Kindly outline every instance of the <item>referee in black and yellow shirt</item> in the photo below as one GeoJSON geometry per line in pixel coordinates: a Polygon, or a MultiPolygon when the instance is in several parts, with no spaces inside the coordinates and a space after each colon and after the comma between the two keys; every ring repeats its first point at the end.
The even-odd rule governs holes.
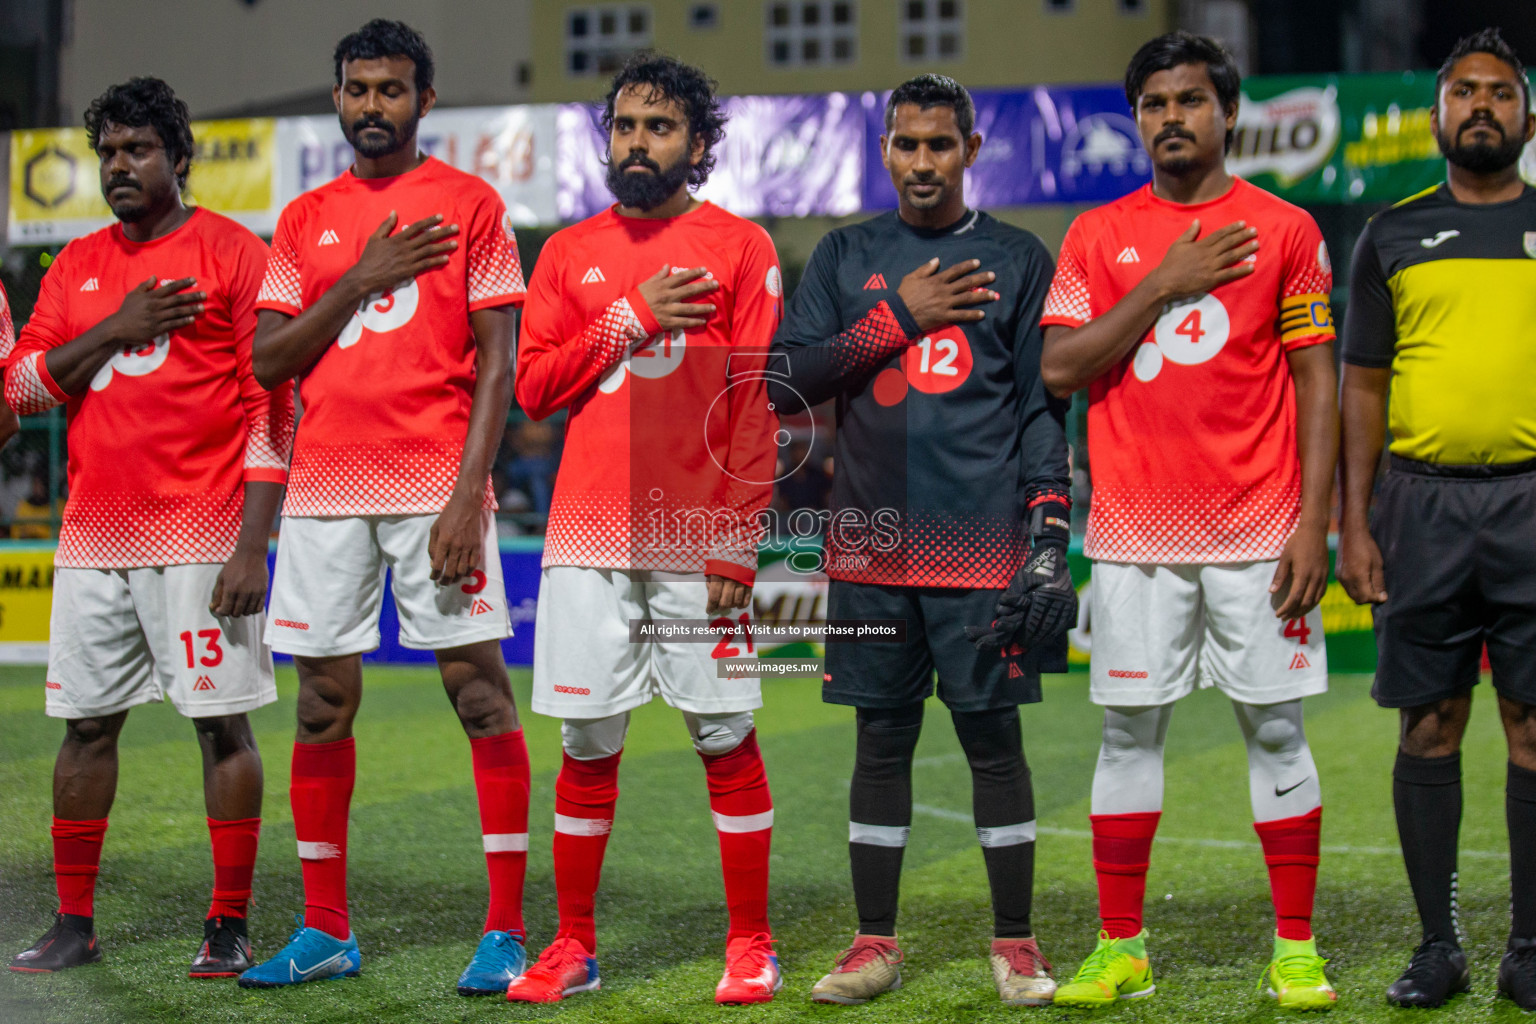
{"type": "Polygon", "coordinates": [[[1342,419],[1343,510],[1336,572],[1354,601],[1373,604],[1379,659],[1373,696],[1381,706],[1400,708],[1400,743],[1393,774],[1396,818],[1410,882],[1423,926],[1423,939],[1404,974],[1386,990],[1389,1001],[1404,1006],[1436,1006],[1471,984],[1456,914],[1457,842],[1462,806],[1460,751],[1485,643],[1509,748],[1506,805],[1510,839],[1513,924],[1498,989],[1526,1010],[1536,1009],[1536,192],[1518,176],[1518,158],[1536,125],[1523,66],[1495,29],[1461,39],[1439,72],[1431,125],[1449,165],[1446,183],[1405,200],[1371,220],[1355,250],[1343,344],[1342,419]],[[1370,505],[1386,427],[1391,428],[1390,467],[1370,505]]]}

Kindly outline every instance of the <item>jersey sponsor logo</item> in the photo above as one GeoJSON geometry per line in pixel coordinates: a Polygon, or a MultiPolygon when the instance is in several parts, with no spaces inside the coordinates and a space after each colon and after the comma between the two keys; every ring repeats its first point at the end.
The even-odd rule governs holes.
{"type": "Polygon", "coordinates": [[[84,292],[91,292],[99,290],[99,280],[95,277],[90,277],[80,287],[79,291],[84,292]]]}
{"type": "Polygon", "coordinates": [[[1437,232],[1432,238],[1425,238],[1420,240],[1420,243],[1423,248],[1432,249],[1437,247],[1449,239],[1460,236],[1460,230],[1451,229],[1437,232]]]}
{"type": "Polygon", "coordinates": [[[771,266],[766,273],[765,282],[765,289],[770,296],[777,298],[782,295],[782,280],[780,271],[777,266],[771,266]]]}
{"type": "Polygon", "coordinates": [[[679,329],[670,333],[664,332],[653,334],[610,370],[599,383],[599,390],[605,394],[612,394],[621,387],[627,374],[632,373],[639,378],[658,379],[668,376],[682,363],[686,349],[686,336],[684,330],[679,329]]]}
{"type": "Polygon", "coordinates": [[[365,329],[374,333],[385,333],[396,330],[410,322],[419,305],[419,287],[413,278],[403,286],[383,292],[370,295],[363,301],[337,339],[337,346],[345,350],[359,342],[365,329]]]}
{"type": "Polygon", "coordinates": [[[461,591],[466,594],[476,594],[484,590],[488,582],[488,578],[484,571],[477,569],[471,571],[470,576],[460,587],[461,591]]]}
{"type": "Polygon", "coordinates": [[[601,268],[595,265],[588,269],[581,279],[580,283],[584,284],[601,283],[607,282],[601,268]]]}
{"type": "Polygon", "coordinates": [[[1289,670],[1294,670],[1310,668],[1310,662],[1306,657],[1304,652],[1298,651],[1293,657],[1289,666],[1289,670]]]}
{"type": "Polygon", "coordinates": [[[195,691],[211,691],[217,688],[209,676],[205,675],[201,675],[197,679],[192,688],[195,691]]]}
{"type": "Polygon", "coordinates": [[[1147,383],[1155,380],[1162,370],[1165,360],[1183,366],[1199,365],[1213,359],[1225,345],[1230,335],[1230,318],[1220,299],[1208,293],[1168,304],[1154,326],[1153,339],[1140,345],[1133,360],[1133,371],[1137,379],[1147,383]]]}
{"type": "Polygon", "coordinates": [[[863,290],[886,290],[888,286],[885,279],[882,274],[877,272],[871,275],[863,286],[863,290]]]}
{"type": "Polygon", "coordinates": [[[553,689],[555,693],[582,696],[589,696],[591,692],[590,688],[582,687],[573,687],[562,685],[555,685],[553,689]]]}
{"type": "Polygon", "coordinates": [[[132,377],[146,376],[163,365],[168,357],[170,338],[169,334],[163,334],[144,344],[125,346],[100,368],[90,382],[90,390],[97,392],[104,390],[112,381],[116,372],[132,377]]]}
{"type": "Polygon", "coordinates": [[[1145,679],[1149,678],[1149,673],[1144,670],[1134,670],[1110,669],[1107,674],[1110,678],[1133,679],[1145,679]]]}
{"type": "Polygon", "coordinates": [[[1536,260],[1536,231],[1528,231],[1523,233],[1523,249],[1527,256],[1536,260]]]}
{"type": "Polygon", "coordinates": [[[45,684],[45,689],[52,690],[61,691],[63,688],[62,684],[54,681],[47,681],[45,684]]]}
{"type": "Polygon", "coordinates": [[[1119,264],[1130,264],[1141,262],[1138,252],[1134,246],[1126,246],[1118,255],[1115,262],[1119,264]]]}
{"type": "Polygon", "coordinates": [[[470,614],[472,617],[494,611],[494,606],[483,599],[478,598],[471,604],[470,614]]]}
{"type": "Polygon", "coordinates": [[[275,625],[282,627],[306,631],[311,628],[308,623],[285,619],[278,618],[273,620],[275,625]]]}
{"type": "Polygon", "coordinates": [[[339,244],[340,240],[336,232],[330,229],[326,229],[322,233],[317,243],[317,246],[323,246],[339,244]]]}
{"type": "Polygon", "coordinates": [[[1332,275],[1332,267],[1331,260],[1325,240],[1318,243],[1317,258],[1318,268],[1325,274],[1332,275]]]}

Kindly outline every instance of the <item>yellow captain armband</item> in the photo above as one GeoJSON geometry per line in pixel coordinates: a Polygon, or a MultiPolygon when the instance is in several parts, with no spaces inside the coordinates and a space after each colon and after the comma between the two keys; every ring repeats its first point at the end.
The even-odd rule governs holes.
{"type": "Polygon", "coordinates": [[[1281,340],[1283,344],[1309,337],[1324,336],[1330,338],[1335,337],[1335,328],[1327,296],[1319,292],[1292,296],[1282,299],[1279,323],[1281,340]]]}

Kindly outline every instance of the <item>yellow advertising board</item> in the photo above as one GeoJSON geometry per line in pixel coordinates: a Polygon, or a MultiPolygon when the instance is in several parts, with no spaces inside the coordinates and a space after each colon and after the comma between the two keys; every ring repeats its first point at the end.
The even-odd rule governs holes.
{"type": "MultiPolygon", "coordinates": [[[[112,222],[112,215],[100,193],[98,162],[81,128],[16,131],[11,135],[9,237],[12,244],[46,244],[62,242],[112,222]]],[[[193,122],[196,149],[188,184],[190,200],[230,216],[267,215],[273,204],[273,161],[274,120],[267,118],[193,122]]]]}
{"type": "Polygon", "coordinates": [[[54,573],[54,544],[15,544],[0,546],[0,662],[41,663],[46,660],[54,573]]]}

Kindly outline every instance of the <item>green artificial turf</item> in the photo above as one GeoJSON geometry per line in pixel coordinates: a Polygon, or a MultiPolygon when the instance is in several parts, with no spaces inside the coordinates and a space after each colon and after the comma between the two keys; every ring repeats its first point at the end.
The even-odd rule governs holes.
{"type": "MultiPolygon", "coordinates": [[[[123,734],[120,792],[110,822],[97,901],[97,922],[105,962],[53,976],[0,974],[0,1022],[465,1021],[543,1018],[600,1023],[757,1020],[945,1021],[1080,1018],[1076,1011],[1000,1007],[985,963],[990,920],[982,859],[970,823],[969,775],[943,707],[932,703],[914,778],[917,811],[907,855],[901,918],[905,988],[860,1008],[813,1006],[806,995],[854,930],[846,854],[847,780],[852,758],[852,711],[823,705],[813,680],[768,681],[758,724],[776,803],[772,909],[787,986],[770,1007],[716,1008],[711,998],[721,967],[725,914],[702,769],[676,713],[658,702],[636,713],[621,772],[621,796],[598,904],[603,991],[547,1008],[459,998],[452,988],[479,935],[486,892],[468,748],[432,670],[372,669],[357,729],[359,770],[350,837],[352,915],[364,958],[362,977],[259,992],[184,977],[199,940],[211,877],[195,737],[168,705],[135,709],[123,734]]],[[[1475,990],[1432,1017],[1387,1008],[1381,992],[1403,967],[1418,933],[1394,832],[1389,792],[1396,717],[1370,702],[1367,677],[1335,676],[1331,694],[1308,701],[1308,729],[1323,778],[1325,849],[1315,925],[1341,999],[1335,1021],[1524,1019],[1492,993],[1508,919],[1503,740],[1486,690],[1468,735],[1460,897],[1475,990]]],[[[1263,865],[1251,827],[1242,743],[1227,700],[1210,690],[1187,699],[1175,713],[1168,749],[1166,808],[1148,882],[1148,920],[1157,996],[1099,1012],[1125,1021],[1270,1021],[1280,1013],[1254,996],[1273,928],[1263,865]]],[[[1092,946],[1097,920],[1086,813],[1100,721],[1081,676],[1048,679],[1044,704],[1023,710],[1041,832],[1034,922],[1044,950],[1066,979],[1092,946]]],[[[63,726],[44,717],[41,669],[0,669],[0,952],[20,951],[47,927],[54,904],[48,831],[51,763],[63,726]]],[[[253,716],[266,761],[267,802],[250,928],[258,958],[281,947],[302,900],[286,792],[295,681],[281,671],[279,703],[253,716]]],[[[556,921],[549,845],[559,723],[530,714],[526,722],[533,765],[532,845],[526,906],[534,951],[550,938],[556,921]]],[[[528,674],[516,673],[513,684],[526,707],[528,674]]]]}

